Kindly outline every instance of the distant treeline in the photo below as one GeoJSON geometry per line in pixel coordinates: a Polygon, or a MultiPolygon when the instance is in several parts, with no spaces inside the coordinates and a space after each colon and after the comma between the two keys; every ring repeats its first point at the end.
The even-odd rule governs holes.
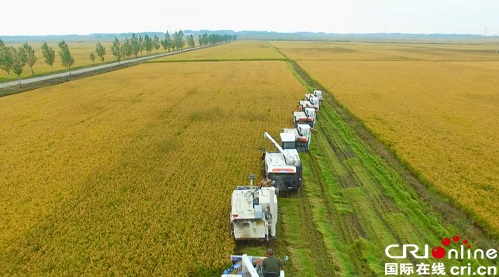
{"type": "MultiPolygon", "coordinates": [[[[214,34],[222,36],[232,36],[232,40],[238,37],[248,39],[292,40],[367,40],[390,39],[481,39],[494,38],[489,36],[466,34],[418,34],[396,33],[349,33],[341,34],[317,32],[295,32],[291,33],[260,31],[244,31],[222,30],[213,31],[205,30],[196,31],[186,30],[182,32],[187,36],[192,35],[195,37],[214,34]]],[[[58,41],[62,40],[71,41],[103,41],[105,40],[112,41],[116,38],[121,39],[131,37],[132,33],[97,33],[85,35],[57,35],[35,36],[1,36],[4,42],[48,41],[58,41]]],[[[162,37],[167,33],[161,32],[142,32],[140,33],[134,33],[138,36],[155,36],[162,37]]]]}
{"type": "MultiPolygon", "coordinates": [[[[85,35],[79,35],[75,34],[69,35],[45,35],[23,36],[0,36],[4,43],[19,43],[37,41],[35,42],[52,41],[59,41],[63,40],[68,41],[114,41],[115,38],[121,39],[130,38],[134,34],[139,37],[145,37],[146,35],[152,37],[156,36],[159,37],[164,37],[168,32],[129,32],[125,33],[97,33],[85,35]]],[[[196,38],[207,36],[222,38],[225,40],[236,40],[238,35],[235,31],[210,31],[206,30],[200,31],[194,31],[186,30],[182,33],[187,37],[191,35],[196,38]]]]}
{"type": "MultiPolygon", "coordinates": [[[[12,37],[8,37],[4,40],[0,37],[0,69],[6,72],[9,81],[11,78],[11,72],[15,74],[19,82],[19,86],[23,86],[20,79],[26,65],[30,68],[32,76],[36,75],[33,68],[38,59],[34,49],[31,44],[39,42],[43,42],[41,49],[45,63],[50,66],[52,72],[56,55],[56,51],[46,43],[48,42],[58,41],[59,53],[62,65],[67,68],[71,76],[71,69],[74,64],[75,60],[66,41],[74,40],[80,38],[75,41],[104,41],[108,39],[113,42],[110,50],[116,61],[120,62],[124,59],[133,57],[137,60],[139,52],[146,51],[148,55],[154,50],[157,52],[161,47],[166,51],[182,51],[187,44],[188,49],[196,47],[196,40],[194,34],[190,33],[185,33],[181,30],[175,32],[171,37],[168,32],[160,34],[162,38],[155,34],[130,34],[121,34],[117,35],[109,34],[104,34],[84,36],[46,36],[32,37],[26,36],[12,37]],[[22,45],[17,47],[8,44],[13,44],[22,43],[22,45]]],[[[236,35],[209,33],[197,34],[197,46],[204,46],[222,43],[232,41],[237,39],[236,35]]],[[[94,51],[90,53],[89,57],[93,64],[98,57],[102,63],[107,51],[102,43],[98,42],[94,51]]]]}

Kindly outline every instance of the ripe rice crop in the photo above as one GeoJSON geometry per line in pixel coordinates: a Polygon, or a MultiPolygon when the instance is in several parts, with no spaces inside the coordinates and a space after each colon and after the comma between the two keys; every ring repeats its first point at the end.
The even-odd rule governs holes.
{"type": "Polygon", "coordinates": [[[438,43],[421,43],[425,41],[418,41],[418,43],[409,43],[403,42],[399,43],[367,42],[348,42],[336,43],[325,41],[303,41],[299,42],[283,41],[274,41],[270,43],[288,57],[297,61],[304,60],[326,61],[330,60],[339,61],[464,61],[468,62],[481,61],[499,61],[499,55],[496,54],[497,47],[497,42],[492,40],[480,40],[470,44],[438,43]]]}
{"type": "MultiPolygon", "coordinates": [[[[417,172],[441,191],[450,196],[459,206],[463,207],[496,235],[499,231],[499,203],[497,199],[499,192],[499,130],[498,126],[499,110],[499,97],[497,93],[499,68],[498,62],[444,62],[422,61],[307,61],[303,60],[298,63],[334,95],[338,101],[359,118],[417,172]]],[[[480,53],[477,60],[482,58],[480,53]]]]}
{"type": "Polygon", "coordinates": [[[267,42],[263,41],[249,41],[236,41],[226,44],[208,48],[201,51],[192,51],[162,58],[157,60],[161,61],[165,60],[168,61],[189,60],[187,61],[196,60],[269,60],[284,59],[283,55],[278,52],[274,47],[267,42]]]}
{"type": "Polygon", "coordinates": [[[290,125],[290,114],[303,92],[303,87],[289,71],[285,62],[277,61],[149,63],[67,83],[0,98],[0,164],[2,169],[0,175],[0,273],[15,275],[145,275],[186,276],[221,268],[234,249],[229,227],[230,194],[236,185],[246,184],[249,172],[261,176],[260,146],[265,143],[262,132],[278,133],[281,127],[290,125]]]}

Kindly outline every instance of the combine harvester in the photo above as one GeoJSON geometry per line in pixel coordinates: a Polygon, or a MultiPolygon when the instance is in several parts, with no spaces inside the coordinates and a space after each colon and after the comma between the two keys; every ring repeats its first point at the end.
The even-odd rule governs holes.
{"type": "MultiPolygon", "coordinates": [[[[307,108],[311,108],[315,109],[316,112],[319,111],[319,106],[318,104],[314,104],[307,100],[300,100],[298,105],[299,111],[303,111],[307,108]]],[[[318,99],[317,97],[316,99],[318,99]]]]}
{"type": "Polygon", "coordinates": [[[318,99],[319,97],[319,101],[323,101],[323,95],[321,90],[318,90],[314,89],[313,91],[313,95],[315,95],[318,99]]]}
{"type": "Polygon", "coordinates": [[[265,152],[263,145],[262,148],[263,155],[262,160],[264,160],[264,175],[265,181],[270,181],[271,185],[276,188],[278,194],[288,191],[296,191],[302,186],[302,165],[297,149],[283,149],[266,131],[263,136],[269,139],[274,145],[279,152],[265,152]]]}
{"type": "Polygon", "coordinates": [[[278,208],[276,192],[274,187],[263,187],[253,186],[254,174],[250,174],[250,186],[239,186],[232,192],[230,221],[233,235],[236,240],[267,240],[276,238],[276,233],[278,214],[278,208]]]}
{"type": "Polygon", "coordinates": [[[316,96],[313,94],[305,94],[305,100],[310,102],[314,107],[316,106],[317,108],[315,109],[319,110],[320,108],[320,99],[316,96]]]}
{"type": "Polygon", "coordinates": [[[305,108],[304,111],[296,111],[292,112],[293,116],[293,122],[295,129],[297,126],[297,124],[307,124],[311,127],[313,128],[315,124],[316,118],[316,112],[314,108],[305,108]]]}
{"type": "Polygon", "coordinates": [[[311,141],[311,129],[310,125],[306,124],[300,124],[300,123],[296,125],[296,128],[283,128],[283,133],[280,134],[281,138],[281,144],[283,149],[295,149],[299,152],[304,152],[309,150],[309,146],[311,141]]]}
{"type": "MultiPolygon", "coordinates": [[[[255,174],[249,174],[250,186],[239,186],[233,191],[232,195],[230,220],[233,234],[236,240],[269,240],[269,238],[276,239],[276,233],[278,214],[278,210],[277,197],[275,193],[275,188],[271,186],[264,186],[269,182],[262,182],[263,186],[254,186],[253,183],[255,178],[255,174]]],[[[231,255],[232,266],[223,272],[222,277],[236,277],[240,276],[263,277],[263,270],[261,266],[261,261],[267,257],[249,256],[245,255],[231,255]]],[[[280,274],[275,277],[284,277],[284,270],[280,270],[280,274]]],[[[289,258],[285,256],[283,263],[289,258]]]]}

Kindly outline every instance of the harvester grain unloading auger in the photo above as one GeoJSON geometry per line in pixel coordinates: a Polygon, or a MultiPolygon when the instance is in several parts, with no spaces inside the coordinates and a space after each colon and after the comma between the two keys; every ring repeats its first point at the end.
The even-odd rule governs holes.
{"type": "Polygon", "coordinates": [[[275,187],[278,193],[289,191],[296,191],[302,186],[302,165],[297,149],[283,149],[266,131],[264,134],[264,138],[268,138],[274,145],[279,152],[266,152],[263,146],[262,147],[264,166],[264,178],[271,181],[271,185],[275,187]]]}

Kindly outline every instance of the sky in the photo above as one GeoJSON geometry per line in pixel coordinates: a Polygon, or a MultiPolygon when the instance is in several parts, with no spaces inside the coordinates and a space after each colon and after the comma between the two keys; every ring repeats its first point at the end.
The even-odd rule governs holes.
{"type": "Polygon", "coordinates": [[[161,32],[183,30],[229,30],[240,31],[244,30],[288,32],[359,33],[377,33],[458,34],[499,35],[499,1],[493,0],[321,0],[294,1],[290,0],[208,0],[144,1],[89,0],[81,1],[55,0],[24,0],[22,1],[6,1],[0,5],[0,36],[23,35],[53,35],[106,33],[161,32]]]}

